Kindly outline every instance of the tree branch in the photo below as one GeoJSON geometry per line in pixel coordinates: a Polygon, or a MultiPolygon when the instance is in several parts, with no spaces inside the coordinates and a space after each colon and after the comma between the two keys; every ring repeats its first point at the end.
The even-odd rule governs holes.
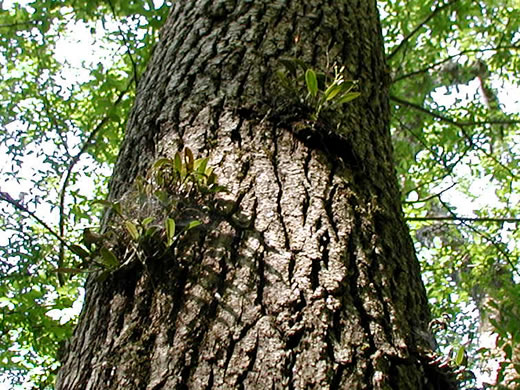
{"type": "MultiPolygon", "coordinates": [[[[134,59],[130,50],[130,46],[128,42],[127,38],[125,34],[122,30],[120,26],[120,23],[117,23],[118,29],[122,38],[123,42],[126,47],[129,58],[132,65],[133,73],[133,79],[135,83],[136,90],[137,90],[138,82],[138,78],[137,65],[134,59]]],[[[118,20],[115,10],[115,8],[111,0],[106,0],[111,10],[113,16],[116,21],[118,20]]]]}
{"type": "MultiPolygon", "coordinates": [[[[463,218],[459,220],[461,223],[493,245],[504,257],[507,262],[511,268],[511,272],[515,273],[518,277],[520,274],[517,270],[515,266],[508,253],[506,253],[494,239],[485,233],[480,231],[467,222],[470,222],[463,218]]],[[[440,203],[441,203],[450,215],[454,218],[459,218],[446,202],[439,198],[440,203]]],[[[511,218],[504,218],[503,221],[499,221],[501,218],[488,218],[492,221],[489,222],[500,222],[498,223],[507,222],[514,222],[516,223],[520,220],[511,218]],[[511,221],[505,221],[509,219],[511,221]]],[[[482,218],[485,219],[485,217],[482,218]]]]}
{"type": "Polygon", "coordinates": [[[394,95],[390,95],[390,99],[400,104],[407,106],[424,113],[435,118],[451,124],[460,128],[465,127],[476,126],[488,124],[503,124],[507,125],[516,124],[520,124],[520,120],[503,120],[497,119],[482,121],[457,121],[453,119],[438,113],[429,110],[420,105],[404,100],[394,95]]]}
{"type": "Polygon", "coordinates": [[[410,204],[423,203],[428,201],[432,199],[440,197],[444,192],[446,192],[457,185],[457,183],[452,183],[451,185],[446,188],[442,190],[437,193],[431,195],[425,198],[416,200],[414,201],[403,201],[404,204],[410,204]]]}
{"type": "MultiPolygon", "coordinates": [[[[107,114],[98,124],[90,134],[86,141],[85,141],[80,150],[73,158],[67,169],[60,191],[59,212],[59,235],[63,236],[65,233],[65,196],[69,181],[74,167],[82,156],[93,143],[95,138],[99,132],[109,120],[109,116],[107,114]]],[[[112,108],[116,107],[122,100],[129,90],[132,83],[131,81],[123,91],[122,90],[113,104],[112,108]]],[[[64,261],[64,246],[62,242],[59,251],[59,259],[58,266],[62,268],[64,261]]]]}
{"type": "Polygon", "coordinates": [[[21,26],[30,25],[35,25],[39,24],[40,21],[38,20],[30,20],[28,21],[22,22],[18,22],[6,24],[0,24],[0,28],[8,28],[21,26]]]}
{"type": "Polygon", "coordinates": [[[436,8],[431,14],[418,25],[405,37],[403,39],[399,44],[387,57],[387,62],[389,62],[402,48],[419,30],[423,27],[434,17],[440,12],[446,8],[457,2],[459,0],[452,0],[445,4],[436,8]]]}
{"type": "Polygon", "coordinates": [[[520,218],[501,218],[479,217],[472,218],[470,217],[446,216],[431,216],[429,217],[405,217],[405,221],[449,221],[472,222],[482,222],[513,223],[520,223],[520,218]]]}
{"type": "Polygon", "coordinates": [[[10,204],[19,210],[23,212],[28,214],[32,218],[40,224],[51,234],[56,238],[57,238],[61,245],[71,250],[70,246],[63,237],[59,235],[56,231],[40,218],[32,211],[30,210],[19,201],[12,198],[9,193],[0,191],[0,200],[4,201],[10,204]]]}
{"type": "Polygon", "coordinates": [[[464,50],[454,55],[449,56],[444,59],[434,63],[422,69],[405,74],[395,78],[391,82],[395,83],[401,80],[420,74],[424,73],[443,64],[461,56],[466,54],[473,53],[480,53],[489,51],[512,50],[520,50],[520,46],[516,45],[509,46],[505,46],[493,48],[481,49],[470,49],[464,50]]]}
{"type": "Polygon", "coordinates": [[[470,122],[464,121],[456,121],[450,118],[435,112],[433,112],[419,105],[399,98],[393,95],[390,95],[390,99],[398,103],[412,108],[433,117],[458,127],[471,146],[479,150],[484,154],[509,173],[512,177],[517,178],[517,175],[508,167],[504,165],[494,156],[475,143],[469,134],[465,131],[465,127],[482,125],[487,124],[520,124],[520,120],[499,120],[477,121],[470,122]]]}

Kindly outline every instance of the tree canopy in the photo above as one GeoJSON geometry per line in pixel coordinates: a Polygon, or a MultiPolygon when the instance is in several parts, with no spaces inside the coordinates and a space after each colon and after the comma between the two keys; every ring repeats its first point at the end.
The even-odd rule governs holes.
{"type": "MultiPolygon", "coordinates": [[[[396,167],[402,191],[402,202],[422,267],[434,319],[431,324],[443,353],[450,355],[454,363],[466,369],[461,375],[468,387],[475,385],[471,373],[488,368],[484,363],[498,353],[500,381],[515,380],[516,345],[520,333],[518,244],[520,152],[520,103],[514,93],[520,89],[520,0],[407,0],[379,1],[393,108],[392,130],[396,167]],[[497,337],[498,348],[482,348],[483,329],[497,337]]],[[[169,2],[104,0],[83,2],[36,0],[0,3],[0,150],[5,157],[0,172],[0,222],[3,230],[0,236],[0,369],[10,382],[52,388],[59,352],[75,324],[74,303],[81,302],[81,287],[90,268],[83,261],[75,245],[84,240],[84,229],[99,226],[104,196],[134,95],[170,6],[169,2]],[[69,41],[81,29],[95,51],[75,61],[70,51],[83,51],[82,44],[69,41]]]]}

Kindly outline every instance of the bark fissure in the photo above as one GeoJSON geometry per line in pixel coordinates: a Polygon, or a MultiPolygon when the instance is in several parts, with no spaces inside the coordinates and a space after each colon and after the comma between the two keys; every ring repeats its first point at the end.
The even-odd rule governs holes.
{"type": "MultiPolygon", "coordinates": [[[[371,357],[377,350],[373,338],[371,327],[372,318],[366,311],[363,298],[364,293],[363,288],[360,284],[366,282],[356,261],[361,254],[362,257],[358,237],[350,237],[347,246],[348,250],[349,272],[350,276],[349,280],[350,294],[352,298],[352,302],[358,315],[357,317],[359,324],[365,335],[364,343],[353,356],[366,363],[364,375],[364,381],[368,386],[368,388],[372,388],[372,378],[375,371],[371,357]]],[[[361,228],[359,225],[359,219],[356,219],[356,229],[358,232],[361,228]]]]}

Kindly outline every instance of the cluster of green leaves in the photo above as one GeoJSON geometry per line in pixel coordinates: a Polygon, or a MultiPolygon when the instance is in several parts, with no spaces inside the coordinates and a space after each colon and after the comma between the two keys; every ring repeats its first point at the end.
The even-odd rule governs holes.
{"type": "MultiPolygon", "coordinates": [[[[502,360],[498,372],[498,382],[508,388],[517,388],[520,384],[520,363],[518,357],[520,346],[520,312],[518,303],[520,299],[520,290],[515,286],[510,284],[510,281],[506,280],[500,292],[502,299],[498,300],[491,300],[488,304],[489,320],[498,336],[497,341],[497,346],[503,353],[502,360]]],[[[487,358],[497,358],[496,354],[488,349],[484,349],[481,351],[487,358]]]]}
{"type": "MultiPolygon", "coordinates": [[[[97,224],[99,206],[92,207],[91,200],[104,197],[111,167],[115,160],[139,78],[153,50],[153,46],[170,5],[166,2],[106,0],[80,2],[68,0],[27,0],[0,3],[0,180],[2,188],[10,196],[1,199],[0,222],[0,373],[13,386],[19,383],[37,383],[40,389],[51,388],[56,367],[56,356],[60,343],[70,336],[76,315],[70,315],[73,304],[81,298],[82,275],[60,273],[55,270],[76,267],[78,257],[62,243],[79,241],[83,227],[97,224]],[[96,52],[76,62],[63,54],[67,37],[75,35],[82,30],[82,39],[95,40],[96,52]],[[46,222],[46,228],[26,211],[46,222]]],[[[73,42],[74,52],[85,54],[78,47],[89,47],[90,42],[73,42]]]]}
{"type": "MultiPolygon", "coordinates": [[[[519,293],[519,206],[520,150],[518,146],[520,115],[504,105],[507,90],[520,88],[519,61],[520,2],[513,0],[489,0],[485,1],[451,0],[441,1],[379,1],[388,63],[392,73],[391,100],[394,108],[392,124],[396,166],[402,188],[404,209],[414,236],[434,317],[450,316],[447,329],[440,329],[436,335],[444,351],[453,350],[453,357],[463,346],[469,357],[467,364],[470,369],[485,369],[491,352],[506,363],[518,360],[519,356],[501,350],[515,337],[517,320],[506,322],[495,329],[499,337],[498,347],[494,352],[480,348],[480,323],[488,323],[488,318],[507,316],[507,311],[518,312],[520,300],[510,301],[511,293],[504,293],[503,288],[519,293]]],[[[473,387],[475,383],[468,380],[466,386],[473,387]]]]}
{"type": "Polygon", "coordinates": [[[103,234],[93,232],[89,227],[84,230],[82,241],[84,245],[71,245],[71,250],[83,260],[78,267],[57,270],[65,272],[79,273],[93,270],[101,272],[99,276],[101,280],[120,267],[137,260],[144,264],[148,258],[157,258],[175,254],[175,243],[187,232],[203,223],[200,219],[194,218],[207,216],[215,207],[215,194],[226,190],[217,183],[217,177],[212,168],[208,166],[209,157],[195,159],[190,148],[186,147],[183,154],[177,152],[173,158],[161,158],[155,161],[148,175],[136,179],[135,190],[125,196],[124,200],[113,202],[102,200],[94,201],[105,206],[114,214],[108,227],[103,234]]]}
{"type": "Polygon", "coordinates": [[[284,65],[285,70],[278,70],[277,75],[281,82],[281,84],[291,95],[299,99],[300,103],[310,107],[312,112],[310,119],[317,120],[321,111],[325,108],[337,109],[338,106],[349,102],[360,96],[359,92],[352,91],[357,85],[357,81],[345,78],[345,66],[339,67],[333,64],[332,69],[327,69],[323,72],[312,69],[302,60],[295,58],[283,58],[279,61],[284,65]]]}

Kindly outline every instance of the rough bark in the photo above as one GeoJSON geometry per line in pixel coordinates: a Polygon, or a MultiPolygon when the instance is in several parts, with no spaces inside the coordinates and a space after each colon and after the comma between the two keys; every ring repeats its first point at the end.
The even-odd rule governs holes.
{"type": "Polygon", "coordinates": [[[57,389],[419,389],[448,388],[442,376],[428,361],[427,325],[429,320],[426,298],[412,244],[403,221],[391,154],[385,64],[375,1],[198,1],[176,1],[139,90],[112,182],[111,199],[119,199],[130,189],[137,174],[142,174],[154,159],[189,146],[199,157],[207,155],[228,192],[220,196],[229,205],[228,214],[215,217],[187,241],[174,258],[147,259],[146,267],[138,265],[130,271],[116,271],[102,283],[94,278],[88,281],[85,306],[58,380],[57,389]],[[345,66],[352,78],[358,79],[362,96],[323,123],[306,123],[304,114],[287,104],[274,76],[281,56],[295,56],[317,68],[324,67],[327,56],[345,66]]]}

